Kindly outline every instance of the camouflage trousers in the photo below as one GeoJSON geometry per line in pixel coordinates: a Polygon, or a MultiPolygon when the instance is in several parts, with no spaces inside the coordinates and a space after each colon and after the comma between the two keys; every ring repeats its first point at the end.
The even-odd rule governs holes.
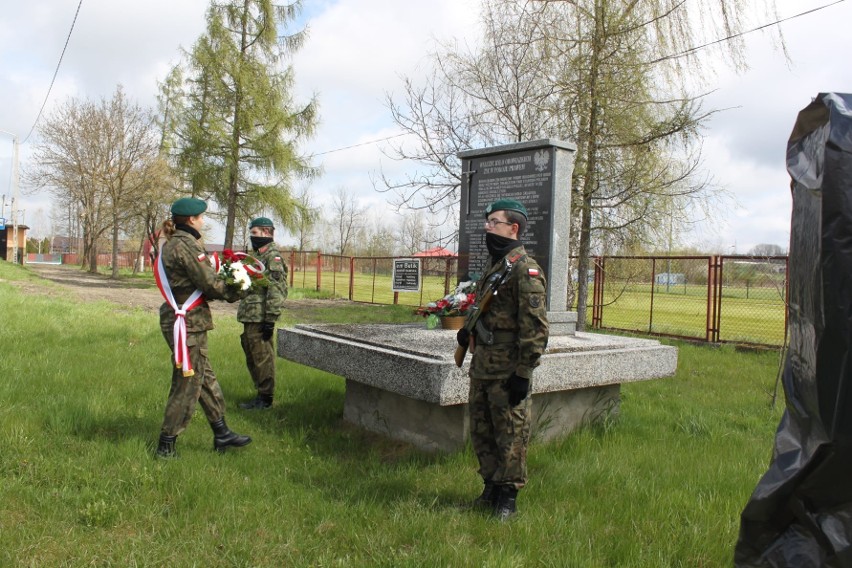
{"type": "Polygon", "coordinates": [[[225,402],[221,388],[207,358],[208,351],[207,332],[187,333],[187,345],[194,375],[189,377],[183,377],[182,369],[175,367],[174,356],[173,332],[170,326],[168,330],[163,329],[163,334],[172,352],[171,365],[173,370],[170,389],[161,430],[164,435],[175,436],[181,434],[187,427],[195,411],[196,403],[200,403],[208,422],[214,422],[225,416],[225,402]]]}
{"type": "Polygon", "coordinates": [[[244,331],[240,337],[243,350],[245,354],[247,367],[259,395],[273,395],[275,386],[275,360],[276,356],[274,340],[275,334],[271,340],[264,340],[262,336],[262,323],[244,323],[244,331]]]}
{"type": "Polygon", "coordinates": [[[490,481],[497,485],[511,485],[520,490],[527,482],[526,454],[530,435],[531,409],[531,397],[526,397],[518,406],[511,408],[508,401],[508,392],[505,387],[506,380],[483,380],[471,379],[469,401],[471,443],[479,463],[479,473],[485,482],[490,481]]]}

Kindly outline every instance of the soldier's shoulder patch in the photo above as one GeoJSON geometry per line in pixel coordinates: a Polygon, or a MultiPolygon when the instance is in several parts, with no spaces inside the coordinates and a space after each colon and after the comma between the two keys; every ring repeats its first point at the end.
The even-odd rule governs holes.
{"type": "Polygon", "coordinates": [[[541,274],[538,268],[529,267],[531,268],[528,268],[528,275],[531,277],[537,277],[541,274]]]}
{"type": "Polygon", "coordinates": [[[279,256],[275,256],[274,259],[274,261],[281,262],[281,257],[279,256]]]}
{"type": "Polygon", "coordinates": [[[197,259],[199,262],[203,262],[207,258],[205,253],[201,252],[203,253],[201,253],[197,255],[197,259]]]}
{"type": "Polygon", "coordinates": [[[538,308],[540,305],[540,299],[538,295],[531,295],[529,298],[529,302],[530,306],[534,308],[538,308]]]}

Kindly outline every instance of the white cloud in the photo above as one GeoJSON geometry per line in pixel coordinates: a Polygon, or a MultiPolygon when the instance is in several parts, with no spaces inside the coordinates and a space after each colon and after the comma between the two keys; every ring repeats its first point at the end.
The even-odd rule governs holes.
{"type": "MultiPolygon", "coordinates": [[[[799,111],[809,104],[819,92],[852,92],[852,67],[846,64],[842,56],[852,45],[842,23],[852,20],[852,5],[842,4],[799,17],[781,24],[791,61],[789,65],[780,51],[774,49],[765,34],[755,33],[746,37],[750,70],[740,75],[728,70],[720,72],[708,101],[710,108],[729,109],[717,115],[711,122],[704,143],[705,166],[717,184],[729,190],[736,197],[738,208],[720,212],[723,222],[710,226],[704,224],[691,238],[692,242],[718,242],[727,254],[735,243],[737,252],[744,253],[755,244],[768,243],[788,248],[791,207],[789,177],[786,171],[786,145],[799,111]]],[[[779,16],[785,18],[824,5],[823,0],[778,0],[779,16]]]]}

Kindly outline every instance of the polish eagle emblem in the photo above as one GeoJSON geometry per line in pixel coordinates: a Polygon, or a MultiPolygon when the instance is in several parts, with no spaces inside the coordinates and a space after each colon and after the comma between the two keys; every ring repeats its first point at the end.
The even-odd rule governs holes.
{"type": "Polygon", "coordinates": [[[544,172],[548,167],[550,159],[549,152],[543,149],[538,151],[534,153],[533,160],[535,165],[536,171],[540,172],[544,172]]]}

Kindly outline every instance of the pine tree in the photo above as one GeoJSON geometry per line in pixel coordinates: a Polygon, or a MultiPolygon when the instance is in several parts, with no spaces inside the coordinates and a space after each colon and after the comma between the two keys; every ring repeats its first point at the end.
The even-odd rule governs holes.
{"type": "Polygon", "coordinates": [[[223,3],[212,3],[207,13],[207,29],[189,54],[185,95],[175,137],[177,165],[192,194],[211,199],[217,203],[224,219],[226,248],[233,245],[236,221],[267,208],[287,227],[294,227],[298,217],[294,213],[300,206],[292,191],[294,179],[314,176],[318,172],[298,150],[298,144],[313,134],[317,119],[317,102],[315,98],[300,106],[293,99],[294,74],[287,60],[304,42],[307,31],[301,30],[291,35],[278,36],[297,16],[302,4],[276,5],[270,0],[233,0],[223,3]]]}

